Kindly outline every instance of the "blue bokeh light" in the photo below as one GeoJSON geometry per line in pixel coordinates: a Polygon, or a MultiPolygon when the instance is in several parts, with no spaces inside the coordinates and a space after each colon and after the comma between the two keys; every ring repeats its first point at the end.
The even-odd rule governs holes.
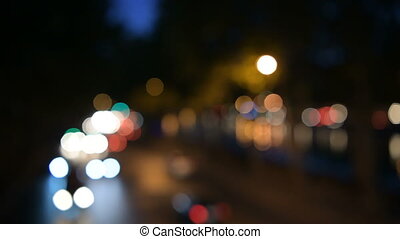
{"type": "Polygon", "coordinates": [[[107,13],[107,19],[110,24],[114,26],[119,25],[123,28],[127,37],[149,37],[154,30],[157,21],[159,16],[159,4],[160,0],[111,0],[110,3],[110,7],[107,13]]]}

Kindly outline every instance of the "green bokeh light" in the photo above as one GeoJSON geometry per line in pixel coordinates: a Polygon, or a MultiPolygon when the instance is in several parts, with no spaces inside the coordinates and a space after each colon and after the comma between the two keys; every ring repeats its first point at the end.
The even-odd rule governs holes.
{"type": "Polygon", "coordinates": [[[128,117],[130,113],[130,109],[128,105],[124,103],[120,102],[119,102],[115,104],[114,105],[111,109],[113,111],[117,111],[121,112],[124,117],[126,118],[128,117]]]}

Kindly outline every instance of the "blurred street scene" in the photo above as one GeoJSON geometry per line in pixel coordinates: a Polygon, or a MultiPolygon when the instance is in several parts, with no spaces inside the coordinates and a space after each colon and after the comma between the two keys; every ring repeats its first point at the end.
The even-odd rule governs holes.
{"type": "Polygon", "coordinates": [[[0,218],[2,223],[400,223],[400,45],[400,1],[354,0],[304,1],[204,1],[198,2],[161,0],[45,1],[17,1],[9,3],[5,22],[8,26],[3,46],[4,63],[0,68],[2,77],[3,141],[0,171],[0,218]]]}

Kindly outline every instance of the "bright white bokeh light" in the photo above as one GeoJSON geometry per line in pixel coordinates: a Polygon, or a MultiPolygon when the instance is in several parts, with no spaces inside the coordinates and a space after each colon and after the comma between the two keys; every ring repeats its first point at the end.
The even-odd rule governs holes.
{"type": "Polygon", "coordinates": [[[85,170],[88,177],[95,180],[98,179],[102,178],[105,175],[106,171],[105,166],[102,161],[98,159],[96,159],[89,161],[89,162],[86,166],[85,170]]]}
{"type": "Polygon", "coordinates": [[[337,124],[341,124],[342,123],[347,119],[348,111],[346,107],[344,105],[340,104],[335,104],[331,106],[329,110],[329,116],[332,121],[337,124]]]}
{"type": "Polygon", "coordinates": [[[90,207],[94,202],[95,198],[93,193],[89,188],[85,187],[79,187],[75,192],[73,196],[73,200],[75,204],[79,207],[83,209],[90,207]]]}
{"type": "Polygon", "coordinates": [[[113,112],[109,111],[96,111],[91,118],[91,122],[95,130],[96,130],[101,133],[106,134],[112,134],[118,131],[118,130],[120,126],[120,121],[119,119],[113,112]]]}
{"type": "Polygon", "coordinates": [[[100,134],[95,134],[97,135],[88,135],[83,138],[82,143],[82,149],[85,153],[90,154],[100,154],[106,151],[108,147],[108,141],[106,137],[104,135],[100,134]]]}
{"type": "Polygon", "coordinates": [[[68,173],[69,171],[69,167],[67,161],[62,157],[57,157],[52,160],[49,165],[49,170],[52,175],[57,178],[61,178],[65,177],[68,173]]]}
{"type": "Polygon", "coordinates": [[[85,136],[85,134],[81,132],[70,132],[63,135],[60,141],[61,145],[61,147],[65,150],[69,152],[75,152],[80,151],[82,146],[81,143],[82,140],[85,136]]]}
{"type": "Polygon", "coordinates": [[[108,158],[103,161],[103,162],[105,169],[104,177],[109,178],[113,178],[117,176],[119,174],[120,170],[120,165],[116,159],[112,158],[108,158]]]}
{"type": "Polygon", "coordinates": [[[87,134],[97,134],[99,133],[94,127],[91,120],[91,117],[89,117],[85,119],[82,124],[82,128],[83,132],[85,132],[87,134]]]}
{"type": "Polygon", "coordinates": [[[71,195],[67,190],[63,189],[61,189],[55,193],[52,199],[54,204],[56,208],[62,211],[65,211],[71,208],[73,204],[73,200],[71,195]]]}
{"type": "Polygon", "coordinates": [[[258,60],[256,65],[259,72],[265,75],[269,75],[275,72],[277,68],[277,62],[274,57],[273,57],[269,55],[262,55],[258,60]]]}
{"type": "Polygon", "coordinates": [[[400,104],[398,103],[393,103],[389,108],[388,113],[388,117],[391,123],[394,124],[400,124],[400,104]]]}
{"type": "Polygon", "coordinates": [[[302,121],[306,126],[311,127],[315,126],[319,124],[321,119],[321,116],[318,110],[314,108],[308,108],[303,111],[301,116],[302,120],[302,121]]]}
{"type": "Polygon", "coordinates": [[[62,157],[63,157],[69,160],[75,160],[79,158],[80,154],[83,151],[69,151],[65,150],[62,146],[60,146],[59,151],[62,157]]]}

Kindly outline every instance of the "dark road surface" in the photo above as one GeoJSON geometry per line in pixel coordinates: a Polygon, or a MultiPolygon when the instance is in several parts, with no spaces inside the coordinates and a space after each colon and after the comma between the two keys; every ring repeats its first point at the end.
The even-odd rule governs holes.
{"type": "Polygon", "coordinates": [[[189,223],[188,218],[177,213],[172,206],[172,198],[179,193],[184,193],[190,196],[194,202],[210,205],[221,203],[228,205],[231,213],[223,220],[211,222],[232,223],[364,223],[399,222],[391,213],[390,204],[383,203],[388,199],[368,195],[353,183],[346,183],[324,177],[311,176],[298,168],[292,161],[289,165],[267,162],[256,151],[243,155],[220,148],[184,141],[159,139],[132,144],[122,153],[112,155],[121,161],[121,173],[119,177],[112,179],[88,180],[85,184],[94,191],[95,202],[90,208],[83,210],[74,207],[66,212],[58,211],[51,202],[52,195],[61,187],[65,186],[66,180],[49,177],[37,182],[24,196],[25,205],[19,204],[19,214],[29,223],[189,223]]]}

